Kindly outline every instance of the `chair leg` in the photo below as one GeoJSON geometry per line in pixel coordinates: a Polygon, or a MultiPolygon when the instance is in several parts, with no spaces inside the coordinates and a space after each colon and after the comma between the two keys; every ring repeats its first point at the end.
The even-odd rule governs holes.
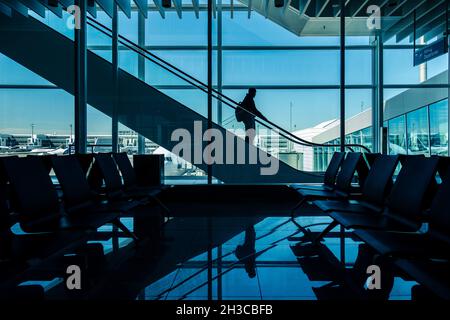
{"type": "Polygon", "coordinates": [[[340,224],[338,222],[333,220],[318,236],[313,239],[312,240],[313,244],[317,244],[321,242],[326,235],[330,232],[337,226],[340,224]]]}
{"type": "Polygon", "coordinates": [[[306,197],[302,198],[292,210],[291,208],[291,218],[294,219],[295,217],[295,211],[303,205],[306,201],[306,197]]]}
{"type": "Polygon", "coordinates": [[[137,236],[124,225],[120,220],[120,218],[116,218],[112,223],[116,226],[127,236],[132,238],[135,242],[139,242],[140,240],[137,236]]]}
{"type": "Polygon", "coordinates": [[[160,207],[168,214],[170,214],[170,210],[155,196],[153,195],[149,197],[154,200],[155,200],[160,207]]]}

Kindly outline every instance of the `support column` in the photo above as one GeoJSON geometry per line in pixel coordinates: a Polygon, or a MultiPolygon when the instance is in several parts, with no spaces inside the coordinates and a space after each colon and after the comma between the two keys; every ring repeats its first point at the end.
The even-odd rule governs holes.
{"type": "Polygon", "coordinates": [[[75,72],[74,100],[75,110],[75,153],[86,153],[87,135],[87,39],[86,34],[87,30],[86,15],[86,0],[76,0],[76,4],[80,9],[80,29],[74,28],[75,42],[75,64],[74,62],[75,72]]]}
{"type": "MultiPolygon", "coordinates": [[[[217,85],[217,89],[221,94],[222,92],[222,36],[222,0],[218,0],[217,7],[218,11],[217,18],[217,85]]],[[[222,102],[218,100],[217,103],[217,123],[222,126],[223,117],[222,102]]]]}
{"type": "MultiPolygon", "coordinates": [[[[143,48],[145,48],[145,18],[142,14],[138,14],[138,45],[143,48]]],[[[145,81],[145,59],[142,55],[138,55],[138,76],[140,80],[145,81]]],[[[138,133],[138,154],[145,154],[145,137],[138,133]]]]}
{"type": "Polygon", "coordinates": [[[345,45],[345,38],[346,34],[345,21],[345,16],[346,12],[345,8],[346,0],[340,0],[341,13],[340,18],[340,69],[341,67],[340,74],[340,143],[341,151],[345,151],[345,93],[346,95],[345,87],[346,81],[345,74],[346,68],[345,45]]]}
{"type": "MultiPolygon", "coordinates": [[[[345,21],[346,12],[345,8],[346,2],[345,0],[340,0],[341,13],[340,20],[340,81],[340,146],[341,152],[345,151],[345,96],[346,92],[345,87],[346,82],[345,73],[346,69],[345,44],[345,38],[346,34],[345,21]]],[[[345,265],[345,229],[340,225],[340,259],[342,264],[345,265]]]]}
{"type": "Polygon", "coordinates": [[[112,94],[114,103],[113,107],[112,124],[112,152],[118,152],[119,137],[118,136],[118,107],[120,96],[118,80],[118,74],[119,70],[118,63],[118,10],[117,5],[114,1],[113,6],[112,33],[112,72],[113,90],[112,94]]]}
{"type": "MultiPolygon", "coordinates": [[[[207,73],[208,83],[208,98],[207,96],[208,101],[207,105],[208,105],[207,113],[208,119],[208,129],[212,129],[212,8],[213,10],[212,0],[208,0],[208,60],[208,69],[207,73]]],[[[207,170],[208,184],[212,184],[212,165],[209,164],[207,170]]]]}
{"type": "Polygon", "coordinates": [[[383,52],[383,40],[380,32],[376,36],[374,41],[373,58],[373,83],[374,87],[373,92],[372,125],[373,145],[372,151],[375,152],[388,153],[385,147],[386,141],[383,141],[384,113],[384,97],[383,52]]]}

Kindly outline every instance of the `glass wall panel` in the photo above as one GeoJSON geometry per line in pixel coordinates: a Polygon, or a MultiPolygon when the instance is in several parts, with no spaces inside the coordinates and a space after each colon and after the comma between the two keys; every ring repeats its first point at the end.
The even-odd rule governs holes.
{"type": "Polygon", "coordinates": [[[112,121],[111,117],[103,113],[97,109],[93,107],[88,105],[87,112],[87,140],[88,152],[112,152],[112,121]]]}
{"type": "Polygon", "coordinates": [[[448,156],[448,121],[449,117],[448,106],[448,100],[444,100],[437,103],[433,104],[429,106],[430,124],[430,132],[431,154],[433,155],[448,156]]]}
{"type": "Polygon", "coordinates": [[[0,147],[0,152],[5,153],[14,152],[29,153],[27,152],[52,153],[62,153],[66,152],[69,145],[72,141],[74,113],[72,96],[63,90],[55,89],[0,89],[0,133],[2,137],[0,147]],[[6,143],[7,137],[9,137],[10,143],[6,143]]]}
{"type": "MultiPolygon", "coordinates": [[[[372,85],[372,50],[357,50],[348,48],[346,52],[346,85],[372,85]]],[[[355,38],[361,38],[368,42],[368,37],[352,37],[355,38]]]]}
{"type": "Polygon", "coordinates": [[[311,46],[323,45],[326,46],[339,46],[339,36],[306,37],[298,37],[293,33],[288,31],[274,22],[253,11],[249,20],[247,11],[239,11],[233,12],[233,19],[229,11],[223,14],[223,40],[224,45],[263,46],[290,46],[294,45],[311,46]]]}
{"type": "Polygon", "coordinates": [[[224,84],[249,86],[254,85],[334,85],[339,84],[339,50],[325,50],[321,51],[315,50],[285,51],[249,51],[224,51],[223,56],[223,78],[224,84]]]}
{"type": "Polygon", "coordinates": [[[0,53],[0,85],[4,84],[5,85],[51,85],[51,83],[8,57],[0,53]]]}
{"type": "Polygon", "coordinates": [[[417,155],[421,154],[426,155],[430,155],[430,147],[428,117],[428,111],[426,107],[425,107],[415,111],[407,114],[407,134],[408,154],[413,155],[417,155]]]}
{"type": "Polygon", "coordinates": [[[162,18],[159,12],[155,11],[149,11],[145,24],[145,44],[148,46],[175,46],[198,45],[207,46],[207,11],[200,11],[198,20],[193,11],[184,11],[181,20],[175,11],[165,10],[165,18],[162,18]]]}
{"type": "Polygon", "coordinates": [[[421,70],[419,66],[414,66],[414,53],[413,48],[409,48],[405,49],[384,49],[384,81],[386,85],[393,84],[417,84],[422,83],[432,78],[434,84],[445,84],[448,82],[448,78],[442,73],[448,70],[448,54],[444,55],[430,61],[425,64],[425,72],[421,77],[421,70]]]}
{"type": "Polygon", "coordinates": [[[398,154],[407,154],[406,135],[406,118],[403,114],[403,116],[398,117],[389,121],[388,124],[389,146],[388,145],[389,154],[393,155],[398,154]]]}

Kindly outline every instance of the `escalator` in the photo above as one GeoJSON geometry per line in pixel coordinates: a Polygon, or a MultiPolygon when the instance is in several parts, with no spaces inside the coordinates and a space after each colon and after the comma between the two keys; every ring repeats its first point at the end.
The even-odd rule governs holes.
{"type": "MultiPolygon", "coordinates": [[[[119,122],[138,133],[168,150],[173,150],[179,143],[180,136],[190,137],[192,141],[182,154],[183,159],[206,171],[210,160],[202,152],[209,143],[203,135],[208,126],[208,119],[193,107],[189,107],[127,72],[119,68],[117,93],[113,84],[113,68],[112,64],[88,49],[87,60],[87,103],[110,117],[113,113],[113,107],[117,98],[117,113],[119,122]],[[171,136],[174,132],[180,133],[177,140],[171,136]]],[[[74,42],[36,19],[13,12],[10,17],[0,13],[0,52],[69,93],[74,94],[75,73],[74,62],[74,42]]],[[[215,156],[220,155],[217,162],[212,165],[213,176],[224,183],[270,183],[315,182],[320,180],[320,175],[298,170],[281,161],[274,161],[276,154],[269,155],[264,151],[246,143],[232,131],[213,123],[212,128],[223,138],[224,143],[215,145],[215,156]],[[245,145],[246,157],[243,164],[239,146],[245,145]],[[257,155],[259,161],[250,161],[251,155],[257,155]],[[275,175],[273,170],[276,165],[275,175]]],[[[193,88],[207,100],[208,90],[206,85],[121,36],[119,40],[121,46],[125,47],[146,59],[147,63],[151,63],[167,71],[174,77],[193,88]]],[[[270,122],[257,120],[258,125],[277,139],[284,138],[294,144],[313,149],[315,145],[299,138],[270,122]]],[[[228,110],[228,114],[233,114],[238,103],[212,89],[212,95],[215,103],[220,102],[228,110]]],[[[90,18],[88,24],[109,37],[111,31],[94,20],[90,18]]]]}

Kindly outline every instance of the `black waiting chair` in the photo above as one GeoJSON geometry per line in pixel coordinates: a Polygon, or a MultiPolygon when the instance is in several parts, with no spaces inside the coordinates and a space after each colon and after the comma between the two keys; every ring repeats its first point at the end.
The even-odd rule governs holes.
{"type": "MultiPolygon", "coordinates": [[[[356,201],[348,201],[347,199],[339,200],[319,200],[313,201],[313,204],[320,208],[323,212],[329,212],[336,211],[357,214],[367,214],[368,211],[375,213],[381,213],[384,208],[386,199],[393,185],[393,175],[399,161],[399,156],[377,155],[376,159],[374,160],[366,180],[362,189],[362,196],[356,201]]],[[[320,241],[332,230],[339,224],[335,219],[314,239],[307,239],[316,243],[320,241]]]]}
{"type": "Polygon", "coordinates": [[[428,230],[425,232],[413,232],[409,233],[401,232],[388,232],[381,230],[355,230],[355,234],[361,239],[372,247],[379,253],[383,255],[389,255],[405,257],[426,258],[450,258],[450,179],[445,179],[440,186],[433,200],[430,210],[426,213],[424,218],[428,225],[428,230]]]}
{"type": "Polygon", "coordinates": [[[300,201],[292,210],[292,216],[294,216],[295,211],[302,206],[305,202],[320,199],[345,199],[349,197],[353,190],[351,186],[358,168],[365,166],[367,166],[361,153],[348,153],[341,166],[341,169],[337,175],[335,188],[331,190],[323,189],[325,190],[299,189],[296,190],[301,197],[300,201]]]}
{"type": "Polygon", "coordinates": [[[125,192],[129,194],[134,194],[138,197],[139,195],[146,196],[156,196],[162,191],[171,187],[167,186],[161,185],[156,186],[142,187],[138,185],[138,180],[134,169],[126,153],[114,153],[113,157],[121,173],[123,180],[123,184],[125,192]]]}
{"type": "Polygon", "coordinates": [[[89,173],[91,169],[93,161],[93,154],[83,154],[77,153],[79,154],[75,154],[75,156],[78,160],[83,171],[86,177],[89,173]]]}
{"type": "MultiPolygon", "coordinates": [[[[85,230],[74,226],[61,213],[59,201],[46,167],[38,157],[17,158],[13,157],[6,157],[1,159],[5,174],[11,190],[9,210],[14,212],[24,233],[17,235],[10,234],[12,252],[10,252],[13,257],[27,258],[25,257],[42,258],[63,251],[78,245],[86,240],[85,230]]],[[[9,215],[6,220],[7,226],[11,221],[9,215]]]]}
{"type": "Polygon", "coordinates": [[[421,215],[427,204],[427,197],[430,191],[434,186],[436,182],[435,178],[439,161],[438,157],[424,158],[426,157],[410,157],[403,166],[388,197],[385,209],[382,213],[369,209],[363,213],[357,213],[333,211],[328,214],[337,222],[347,229],[351,228],[356,229],[371,229],[401,231],[417,231],[421,224],[421,215]]]}
{"type": "Polygon", "coordinates": [[[394,264],[407,275],[418,282],[439,298],[450,299],[450,184],[450,179],[444,179],[437,192],[434,198],[430,209],[426,215],[426,220],[429,224],[427,230],[423,232],[389,232],[377,230],[356,230],[355,233],[358,237],[369,245],[380,255],[394,260],[394,264]]]}
{"type": "Polygon", "coordinates": [[[342,163],[345,158],[345,152],[335,152],[332,157],[325,173],[324,176],[323,184],[318,186],[301,184],[291,184],[290,187],[296,190],[301,189],[322,190],[327,191],[331,191],[335,189],[336,178],[342,163]]]}
{"type": "Polygon", "coordinates": [[[132,168],[128,167],[122,160],[121,162],[122,168],[126,166],[124,181],[126,181],[126,185],[123,184],[122,179],[117,167],[116,163],[110,154],[103,153],[94,155],[95,160],[94,165],[101,174],[104,181],[104,189],[106,194],[109,199],[123,200],[124,199],[131,199],[139,202],[143,205],[149,204],[149,202],[154,201],[165,211],[169,213],[169,209],[156,197],[161,193],[161,188],[140,188],[134,185],[135,177],[133,174],[132,168]]]}
{"type": "Polygon", "coordinates": [[[83,170],[78,160],[75,156],[70,155],[68,156],[54,156],[52,159],[52,165],[61,187],[63,195],[65,210],[72,220],[83,224],[92,225],[97,228],[108,223],[111,223],[116,226],[126,234],[136,240],[137,238],[120,220],[120,216],[139,205],[137,202],[123,201],[115,202],[111,201],[104,203],[100,201],[100,197],[91,190],[83,170]]]}
{"type": "Polygon", "coordinates": [[[371,167],[368,175],[362,189],[362,193],[360,199],[357,201],[350,202],[346,200],[317,200],[312,203],[325,212],[337,211],[346,212],[352,212],[356,213],[361,212],[366,212],[368,208],[380,212],[382,211],[385,205],[385,201],[393,185],[393,175],[398,165],[399,160],[399,156],[377,155],[371,167]]]}

